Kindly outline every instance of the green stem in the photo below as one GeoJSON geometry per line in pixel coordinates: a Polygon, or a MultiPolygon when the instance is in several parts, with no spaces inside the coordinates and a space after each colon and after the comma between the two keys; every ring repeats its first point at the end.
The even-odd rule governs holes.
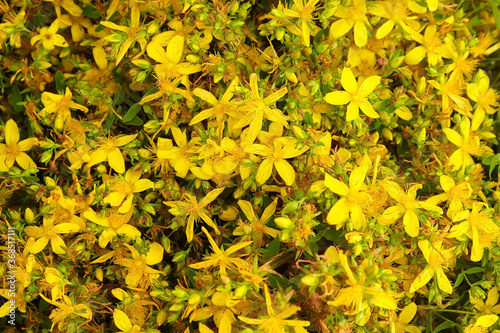
{"type": "Polygon", "coordinates": [[[432,309],[433,311],[438,312],[450,312],[464,314],[472,315],[476,316],[480,315],[478,313],[468,312],[470,311],[465,311],[450,309],[432,309]]]}

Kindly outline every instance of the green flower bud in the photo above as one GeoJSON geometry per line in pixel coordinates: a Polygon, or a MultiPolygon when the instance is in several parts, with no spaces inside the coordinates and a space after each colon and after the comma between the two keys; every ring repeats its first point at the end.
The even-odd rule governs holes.
{"type": "Polygon", "coordinates": [[[52,190],[54,190],[55,189],[57,185],[55,181],[51,178],[47,176],[45,178],[44,177],[45,183],[47,187],[47,189],[52,190]]]}
{"type": "Polygon", "coordinates": [[[319,281],[319,277],[315,274],[312,274],[302,277],[301,282],[302,283],[307,286],[315,286],[317,285],[319,281]]]}

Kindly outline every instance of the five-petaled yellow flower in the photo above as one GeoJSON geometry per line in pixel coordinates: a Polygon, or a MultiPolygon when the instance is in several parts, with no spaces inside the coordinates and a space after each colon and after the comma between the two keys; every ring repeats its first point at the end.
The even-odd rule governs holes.
{"type": "Polygon", "coordinates": [[[219,248],[204,226],[202,228],[203,232],[205,233],[209,241],[214,253],[206,257],[205,261],[189,265],[192,269],[198,269],[212,267],[216,267],[219,269],[220,275],[225,276],[227,275],[227,268],[243,268],[248,266],[247,262],[240,258],[232,258],[228,256],[247,246],[253,243],[251,242],[253,241],[241,242],[231,246],[226,250],[219,248]]]}
{"type": "Polygon", "coordinates": [[[248,324],[259,325],[259,329],[267,333],[281,333],[286,332],[285,327],[289,326],[293,327],[296,333],[306,333],[307,331],[303,328],[310,325],[310,321],[287,319],[301,309],[299,306],[291,306],[284,309],[278,314],[273,306],[267,285],[265,285],[264,288],[267,312],[267,316],[258,319],[238,316],[240,320],[248,324]]]}
{"type": "MultiPolygon", "coordinates": [[[[367,305],[367,301],[376,306],[384,309],[393,310],[397,309],[397,302],[392,292],[387,292],[381,287],[379,283],[372,283],[368,280],[367,282],[367,276],[364,270],[359,278],[356,278],[351,269],[348,263],[348,259],[342,250],[338,252],[340,263],[344,270],[348,278],[350,286],[342,288],[336,297],[334,301],[328,301],[328,304],[334,306],[346,306],[347,310],[344,314],[351,315],[355,315],[367,308],[369,314],[371,310],[367,305]]],[[[364,319],[358,319],[361,321],[364,319]]]]}
{"type": "Polygon", "coordinates": [[[42,293],[38,294],[48,303],[57,307],[52,311],[49,318],[52,322],[51,331],[53,331],[54,326],[58,323],[58,329],[63,331],[63,322],[69,318],[69,317],[78,316],[82,317],[90,321],[92,318],[92,311],[87,305],[83,304],[74,304],[75,302],[71,298],[64,294],[62,301],[55,301],[45,297],[42,293]]]}
{"type": "Polygon", "coordinates": [[[76,109],[80,110],[84,112],[88,112],[88,108],[80,104],[76,103],[72,101],[72,92],[67,86],[64,95],[55,94],[47,92],[43,92],[41,98],[44,108],[40,112],[41,116],[51,115],[55,114],[54,122],[55,121],[56,128],[61,129],[66,121],[71,118],[71,113],[70,109],[76,109]]]}
{"type": "Polygon", "coordinates": [[[333,192],[341,196],[341,197],[330,210],[326,220],[330,224],[339,226],[343,223],[350,217],[355,230],[363,230],[366,225],[366,218],[362,209],[362,205],[372,200],[371,196],[365,191],[366,186],[364,183],[368,167],[364,165],[355,168],[351,173],[349,180],[349,186],[325,173],[325,178],[324,185],[330,189],[333,192]]]}
{"type": "Polygon", "coordinates": [[[53,252],[60,255],[65,254],[65,250],[66,244],[60,234],[73,233],[80,231],[80,226],[75,223],[62,223],[54,225],[54,219],[49,217],[44,217],[43,222],[43,226],[40,227],[36,226],[29,226],[24,229],[25,232],[28,236],[38,238],[31,249],[31,253],[35,254],[42,251],[50,241],[53,252]]]}
{"type": "Polygon", "coordinates": [[[160,274],[165,274],[148,266],[155,265],[161,262],[163,258],[163,247],[157,243],[150,243],[148,252],[145,255],[140,253],[132,246],[125,244],[131,252],[133,258],[124,258],[116,261],[117,263],[128,268],[125,283],[130,287],[135,287],[139,286],[144,288],[148,286],[153,279],[159,277],[160,274]],[[143,277],[149,278],[145,281],[143,277]]]}
{"type": "Polygon", "coordinates": [[[105,217],[99,215],[91,209],[84,212],[84,217],[95,223],[104,227],[106,227],[99,238],[99,247],[105,248],[110,241],[117,235],[124,235],[133,240],[141,236],[141,232],[136,228],[128,223],[134,211],[130,209],[128,213],[124,214],[120,214],[113,210],[105,217]]]}
{"type": "Polygon", "coordinates": [[[418,241],[418,245],[422,252],[428,264],[424,270],[419,273],[419,274],[412,283],[409,291],[412,293],[426,285],[434,276],[436,277],[439,289],[449,294],[453,293],[453,288],[449,280],[446,276],[443,269],[451,266],[451,262],[454,257],[454,248],[444,249],[442,245],[442,241],[436,241],[432,243],[427,240],[418,241]]]}
{"type": "Polygon", "coordinates": [[[186,233],[188,242],[192,242],[193,236],[194,222],[200,218],[215,230],[217,234],[221,234],[213,220],[207,215],[208,211],[204,207],[206,206],[217,198],[219,194],[223,192],[225,188],[219,188],[211,191],[199,202],[197,200],[195,196],[188,193],[184,193],[183,196],[184,201],[169,201],[163,202],[168,206],[173,207],[168,211],[175,216],[187,218],[186,233]]]}
{"type": "Polygon", "coordinates": [[[366,0],[353,0],[350,6],[346,7],[342,5],[338,5],[336,13],[334,15],[340,19],[334,22],[330,27],[330,38],[336,39],[345,35],[354,27],[354,41],[356,46],[361,47],[366,46],[368,39],[368,33],[366,25],[369,25],[369,21],[367,15],[367,9],[366,0]]]}
{"type": "Polygon", "coordinates": [[[378,113],[374,111],[373,107],[368,100],[368,97],[380,83],[381,77],[377,75],[368,77],[359,85],[351,69],[345,66],[341,75],[341,84],[345,91],[336,91],[328,93],[324,98],[325,101],[333,105],[343,105],[349,103],[347,107],[346,121],[351,121],[357,119],[359,115],[359,108],[366,115],[371,118],[379,118],[378,113]]]}
{"type": "Polygon", "coordinates": [[[479,202],[474,202],[472,205],[472,210],[470,213],[468,210],[456,213],[453,219],[456,222],[464,220],[465,221],[451,228],[450,233],[447,237],[458,237],[463,234],[467,235],[472,241],[471,260],[476,262],[481,260],[483,256],[485,248],[492,248],[492,242],[496,241],[500,233],[500,228],[482,209],[487,204],[479,202]]]}
{"type": "Polygon", "coordinates": [[[464,181],[456,185],[454,180],[448,176],[444,175],[440,177],[440,184],[445,193],[433,196],[425,201],[428,203],[434,205],[436,205],[443,201],[447,201],[449,206],[448,205],[447,216],[451,218],[458,212],[464,210],[464,205],[469,206],[471,201],[470,197],[472,193],[472,189],[469,183],[464,181]]]}
{"type": "Polygon", "coordinates": [[[115,137],[103,138],[100,143],[100,147],[91,153],[87,167],[90,167],[99,163],[103,162],[107,160],[111,168],[118,173],[121,174],[125,172],[125,162],[124,157],[122,153],[118,147],[124,146],[134,140],[137,134],[131,135],[120,135],[115,137]]]}
{"type": "Polygon", "coordinates": [[[466,167],[474,163],[471,155],[476,156],[481,156],[484,150],[482,147],[479,136],[471,132],[471,122],[466,116],[459,125],[461,134],[450,128],[444,128],[443,130],[449,141],[459,147],[449,158],[448,163],[452,165],[454,170],[458,170],[462,167],[466,167]]]}
{"type": "Polygon", "coordinates": [[[279,137],[271,145],[267,146],[260,144],[254,144],[245,147],[245,151],[254,154],[260,155],[265,157],[258,169],[256,179],[258,183],[263,184],[271,177],[272,171],[274,166],[284,181],[287,186],[292,186],[295,181],[295,173],[294,169],[286,159],[292,158],[300,155],[310,148],[306,146],[297,149],[297,139],[290,137],[279,137]]]}
{"type": "Polygon", "coordinates": [[[36,166],[35,162],[24,152],[31,149],[33,145],[37,142],[37,138],[29,138],[19,142],[20,136],[19,129],[15,121],[9,118],[5,125],[5,144],[0,144],[0,172],[7,171],[17,162],[24,170],[36,166]]]}
{"type": "Polygon", "coordinates": [[[111,193],[104,198],[103,202],[109,204],[114,207],[119,207],[118,212],[123,214],[131,211],[134,193],[142,192],[148,189],[153,188],[154,184],[150,179],[140,179],[142,173],[140,169],[129,169],[126,173],[124,179],[116,179],[111,182],[111,193]]]}
{"type": "Polygon", "coordinates": [[[246,112],[244,116],[233,125],[235,129],[249,125],[249,133],[247,139],[250,142],[254,142],[262,128],[262,121],[265,119],[279,123],[288,128],[288,123],[289,117],[285,115],[278,109],[273,108],[274,104],[285,95],[288,91],[286,87],[283,87],[279,90],[264,98],[260,94],[258,86],[258,75],[252,72],[250,79],[251,97],[239,111],[246,112]]]}
{"type": "Polygon", "coordinates": [[[380,224],[391,224],[401,217],[403,217],[404,228],[407,234],[411,237],[417,237],[419,233],[419,224],[418,209],[436,211],[442,214],[442,210],[441,208],[430,203],[416,200],[417,191],[422,188],[422,184],[415,185],[408,189],[406,194],[396,182],[392,181],[388,181],[384,183],[384,188],[389,195],[398,203],[391,207],[387,208],[379,219],[380,224]]]}
{"type": "Polygon", "coordinates": [[[33,45],[37,42],[41,40],[43,41],[43,48],[47,50],[53,50],[55,46],[63,47],[67,47],[68,45],[63,36],[57,33],[59,26],[59,21],[57,18],[48,28],[44,26],[40,30],[39,35],[32,37],[30,41],[31,45],[33,45]]]}

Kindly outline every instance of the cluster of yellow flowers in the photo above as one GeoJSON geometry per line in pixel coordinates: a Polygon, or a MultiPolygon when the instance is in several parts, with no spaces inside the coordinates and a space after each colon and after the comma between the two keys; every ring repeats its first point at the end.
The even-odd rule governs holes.
{"type": "Polygon", "coordinates": [[[84,0],[0,0],[0,181],[0,212],[2,243],[0,324],[13,332],[235,332],[414,332],[483,332],[499,330],[500,257],[499,98],[500,1],[396,0],[303,0],[263,2],[187,0],[96,1],[84,0]]]}

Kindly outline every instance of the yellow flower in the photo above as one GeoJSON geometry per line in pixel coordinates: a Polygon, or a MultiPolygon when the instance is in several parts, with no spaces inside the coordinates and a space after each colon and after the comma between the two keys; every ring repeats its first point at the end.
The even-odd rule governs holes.
{"type": "Polygon", "coordinates": [[[154,66],[156,74],[160,77],[170,79],[176,79],[181,76],[189,75],[201,71],[201,66],[192,64],[187,62],[181,63],[180,62],[182,58],[184,46],[184,37],[177,35],[172,38],[169,42],[166,51],[163,48],[158,42],[152,41],[147,45],[146,51],[149,57],[160,63],[154,66]]]}
{"type": "Polygon", "coordinates": [[[441,93],[442,103],[441,101],[442,108],[442,112],[446,113],[450,113],[454,110],[456,110],[460,113],[469,116],[473,115],[469,112],[473,109],[470,103],[466,98],[462,97],[462,90],[463,86],[458,79],[457,75],[452,74],[448,77],[442,75],[439,82],[435,80],[429,80],[428,83],[435,88],[441,93]]]}
{"type": "Polygon", "coordinates": [[[177,127],[171,127],[172,134],[174,139],[177,146],[165,147],[158,149],[157,154],[158,158],[162,158],[168,159],[171,165],[173,166],[177,176],[181,178],[185,178],[188,172],[195,164],[191,162],[195,151],[197,150],[196,145],[199,140],[193,139],[189,142],[187,140],[186,131],[182,131],[177,127]]]}
{"type": "Polygon", "coordinates": [[[334,39],[340,38],[350,31],[354,26],[354,36],[355,46],[362,47],[366,45],[368,40],[368,33],[366,25],[370,25],[366,15],[367,11],[366,0],[353,0],[349,7],[346,7],[342,5],[338,5],[336,13],[334,15],[341,19],[336,21],[330,26],[330,37],[334,39]]]}
{"type": "Polygon", "coordinates": [[[303,333],[308,332],[303,327],[309,326],[311,322],[307,321],[287,319],[301,309],[297,306],[291,306],[284,309],[278,314],[277,313],[273,306],[267,285],[265,285],[264,288],[267,312],[267,316],[259,319],[250,318],[241,316],[237,316],[240,320],[248,324],[259,325],[259,329],[267,333],[284,333],[287,326],[293,327],[296,333],[303,333]]]}
{"type": "Polygon", "coordinates": [[[373,107],[368,100],[368,95],[372,93],[376,87],[380,84],[381,76],[371,76],[365,79],[361,85],[359,85],[350,68],[344,67],[341,76],[341,85],[347,91],[336,91],[328,93],[324,98],[325,101],[333,105],[341,105],[349,103],[347,107],[346,121],[351,121],[357,119],[359,115],[359,108],[363,113],[371,118],[379,118],[378,113],[374,111],[373,107]]]}
{"type": "Polygon", "coordinates": [[[127,271],[126,282],[127,286],[135,288],[135,287],[140,286],[140,288],[146,288],[154,278],[158,278],[159,274],[165,274],[148,266],[155,265],[161,262],[163,258],[163,247],[157,243],[150,243],[147,254],[141,254],[133,247],[127,244],[125,244],[130,250],[132,255],[132,259],[128,258],[124,258],[118,261],[119,264],[128,268],[127,271]],[[148,278],[145,281],[144,277],[148,278]]]}
{"type": "Polygon", "coordinates": [[[499,291],[497,286],[495,286],[487,292],[487,298],[485,302],[481,299],[477,297],[470,297],[470,302],[474,305],[475,309],[484,314],[491,314],[493,313],[500,314],[500,304],[497,304],[499,299],[499,291]]]}
{"type": "Polygon", "coordinates": [[[392,31],[395,26],[402,29],[408,33],[416,33],[419,27],[419,24],[416,16],[410,16],[408,12],[409,10],[407,1],[377,1],[372,8],[368,10],[371,14],[388,19],[378,29],[375,36],[377,39],[381,39],[387,36],[392,31]]]}
{"type": "Polygon", "coordinates": [[[44,280],[50,285],[54,285],[51,289],[51,300],[55,301],[62,298],[64,294],[64,286],[69,282],[62,276],[61,272],[56,269],[52,267],[46,267],[44,274],[44,280]]]}
{"type": "Polygon", "coordinates": [[[443,201],[447,201],[449,206],[447,212],[447,216],[451,218],[458,212],[463,210],[465,205],[470,206],[470,197],[472,193],[472,188],[468,182],[462,182],[456,185],[453,179],[448,176],[444,175],[440,177],[440,184],[445,193],[433,196],[425,201],[432,205],[436,205],[443,201]]]}
{"type": "Polygon", "coordinates": [[[61,7],[65,9],[67,11],[72,15],[76,17],[81,16],[83,12],[83,11],[79,6],[75,4],[73,0],[43,0],[45,1],[53,3],[54,6],[56,10],[57,16],[58,17],[62,16],[61,15],[61,7]]]}
{"type": "Polygon", "coordinates": [[[275,140],[273,144],[267,146],[260,144],[253,144],[245,147],[245,151],[254,154],[260,155],[265,157],[261,163],[257,171],[256,181],[261,184],[263,184],[271,177],[272,171],[274,166],[284,181],[287,186],[292,186],[295,181],[296,175],[294,169],[286,159],[292,158],[300,155],[310,148],[305,146],[300,149],[296,148],[297,144],[298,144],[296,139],[291,137],[282,137],[275,140]]]}
{"type": "Polygon", "coordinates": [[[391,333],[421,333],[421,330],[417,327],[413,325],[408,325],[416,314],[417,310],[417,305],[413,302],[408,305],[402,310],[397,318],[393,320],[393,326],[391,326],[391,333]],[[396,328],[393,331],[392,327],[396,328]]]}
{"type": "Polygon", "coordinates": [[[209,305],[196,311],[190,320],[197,321],[208,319],[213,316],[213,319],[220,332],[231,332],[233,323],[236,322],[235,314],[239,314],[243,311],[243,306],[249,306],[240,298],[234,297],[232,292],[227,293],[215,292],[212,296],[210,300],[206,301],[209,305]]]}
{"type": "Polygon", "coordinates": [[[80,110],[84,112],[88,112],[88,108],[82,105],[76,103],[72,101],[72,93],[68,87],[67,87],[64,95],[55,94],[47,92],[42,92],[42,102],[44,105],[44,107],[39,114],[43,117],[55,114],[54,122],[55,121],[56,128],[61,129],[64,125],[65,122],[71,118],[71,113],[70,109],[76,109],[80,110]]]}
{"type": "Polygon", "coordinates": [[[249,265],[247,262],[240,258],[231,258],[230,255],[247,246],[253,243],[251,242],[253,241],[241,242],[231,246],[226,250],[219,248],[213,239],[208,232],[205,227],[202,227],[203,232],[205,233],[208,239],[214,254],[206,256],[204,261],[190,265],[188,266],[194,269],[197,269],[213,267],[218,267],[220,275],[227,276],[227,268],[233,269],[236,268],[243,268],[249,265]]]}
{"type": "Polygon", "coordinates": [[[133,325],[131,321],[127,315],[121,310],[117,309],[114,309],[113,313],[113,317],[115,325],[117,326],[121,333],[139,333],[144,332],[139,325],[135,324],[133,325]]]}
{"type": "Polygon", "coordinates": [[[139,38],[138,36],[139,31],[143,29],[143,26],[140,26],[140,11],[139,7],[136,3],[131,10],[131,27],[120,26],[112,22],[106,21],[101,21],[100,24],[111,29],[120,31],[126,33],[127,37],[121,46],[119,51],[116,57],[116,65],[118,65],[123,58],[130,47],[137,41],[140,45],[143,51],[136,56],[137,57],[143,54],[147,41],[143,37],[139,38]]]}
{"type": "Polygon", "coordinates": [[[418,245],[422,252],[428,264],[424,270],[419,273],[419,274],[411,284],[409,292],[412,293],[426,285],[434,276],[436,277],[439,289],[449,294],[453,292],[452,285],[442,269],[451,266],[451,262],[454,257],[454,248],[444,249],[441,241],[436,241],[432,243],[428,240],[418,241],[418,245]]]}
{"type": "Polygon", "coordinates": [[[249,133],[247,139],[250,142],[254,142],[262,128],[263,119],[267,119],[271,121],[277,122],[288,128],[288,123],[289,117],[283,114],[280,110],[272,108],[271,105],[273,105],[286,94],[288,90],[284,87],[268,96],[266,98],[262,98],[258,86],[258,75],[252,72],[250,79],[251,97],[246,101],[244,106],[238,110],[246,113],[243,117],[234,124],[233,128],[237,129],[249,125],[249,133]]]}
{"type": "Polygon", "coordinates": [[[32,46],[38,41],[43,40],[43,48],[47,50],[53,50],[55,46],[63,47],[67,47],[69,43],[67,43],[62,35],[57,34],[59,27],[59,21],[57,18],[48,28],[44,26],[40,30],[40,34],[31,38],[30,42],[32,46]]]}
{"type": "Polygon", "coordinates": [[[436,34],[437,28],[435,24],[429,24],[426,29],[423,36],[417,33],[412,35],[413,39],[422,45],[416,47],[412,49],[406,54],[405,58],[405,62],[410,65],[415,65],[419,63],[427,56],[427,60],[430,65],[436,65],[437,61],[442,58],[442,55],[447,52],[442,51],[444,47],[441,40],[439,34],[436,34]]]}
{"type": "Polygon", "coordinates": [[[53,331],[55,325],[58,324],[58,329],[63,331],[64,327],[63,322],[66,320],[75,320],[71,317],[78,316],[85,318],[90,321],[92,318],[92,311],[87,305],[83,304],[74,304],[74,301],[69,297],[63,294],[63,302],[54,301],[46,297],[40,293],[40,296],[48,303],[58,307],[52,311],[49,317],[52,321],[51,331],[53,331]]]}
{"type": "Polygon", "coordinates": [[[181,83],[188,86],[188,82],[182,82],[183,80],[186,81],[182,76],[174,80],[173,80],[163,75],[158,75],[156,84],[158,89],[158,91],[149,95],[145,96],[141,99],[138,104],[142,105],[149,102],[164,96],[165,95],[169,96],[174,93],[178,94],[185,98],[190,102],[194,102],[194,100],[190,93],[186,90],[176,87],[181,83]]]}
{"type": "Polygon", "coordinates": [[[327,222],[330,224],[339,226],[343,223],[350,217],[355,230],[363,230],[366,226],[366,218],[362,209],[362,205],[372,200],[371,196],[365,191],[367,186],[364,183],[368,167],[366,166],[358,166],[352,171],[349,180],[349,186],[325,173],[325,178],[324,185],[330,189],[333,192],[341,196],[341,197],[330,210],[327,217],[327,222]]]}
{"type": "Polygon", "coordinates": [[[454,221],[467,220],[451,228],[450,233],[447,237],[458,237],[461,235],[466,234],[472,241],[471,261],[479,261],[483,258],[484,248],[492,248],[492,242],[495,241],[500,233],[500,229],[486,213],[480,210],[487,204],[478,202],[474,202],[472,205],[472,212],[465,211],[455,214],[454,221]]]}
{"type": "Polygon", "coordinates": [[[4,32],[8,32],[10,36],[9,39],[9,45],[17,48],[21,48],[21,36],[23,31],[28,30],[24,26],[26,22],[25,21],[26,12],[23,10],[16,14],[12,9],[11,12],[5,12],[4,16],[3,21],[0,25],[0,31],[4,32]]]}
{"type": "Polygon", "coordinates": [[[175,216],[187,218],[186,233],[188,242],[192,242],[193,236],[194,222],[200,218],[215,230],[217,234],[220,234],[216,224],[213,221],[207,214],[209,212],[203,208],[216,199],[219,194],[223,192],[225,188],[211,190],[199,203],[196,199],[196,197],[188,193],[184,193],[182,197],[185,201],[167,201],[163,203],[172,208],[168,211],[175,216]]]}
{"type": "MultiPolygon", "coordinates": [[[[470,99],[477,103],[477,107],[473,118],[477,118],[478,123],[481,124],[486,114],[492,114],[496,113],[499,105],[498,100],[498,93],[494,89],[490,88],[490,81],[489,77],[485,74],[483,70],[479,70],[475,77],[480,81],[476,83],[471,83],[467,84],[467,94],[470,99]]],[[[477,128],[479,125],[473,124],[473,127],[477,128]]]]}
{"type": "Polygon", "coordinates": [[[116,288],[111,291],[112,295],[120,300],[121,305],[127,312],[131,313],[130,318],[134,321],[139,325],[143,325],[148,318],[152,305],[159,309],[158,305],[154,302],[152,300],[151,296],[147,293],[141,292],[139,289],[135,292],[130,291],[128,292],[120,288],[116,288]]]}
{"type": "Polygon", "coordinates": [[[76,16],[69,14],[64,14],[59,17],[61,24],[61,28],[65,28],[69,26],[71,27],[72,39],[73,42],[81,42],[85,36],[85,32],[84,28],[89,29],[92,27],[92,21],[86,17],[82,16],[76,16]]]}
{"type": "Polygon", "coordinates": [[[31,138],[23,140],[19,142],[20,136],[19,129],[15,121],[9,118],[5,125],[5,144],[0,144],[0,172],[7,171],[17,162],[21,168],[26,169],[33,167],[37,167],[35,163],[25,152],[31,149],[33,145],[37,142],[37,138],[31,138]]]}
{"type": "Polygon", "coordinates": [[[124,235],[133,240],[141,236],[141,232],[134,227],[127,222],[129,222],[133,212],[134,211],[130,209],[127,214],[120,214],[113,210],[105,217],[100,216],[94,211],[90,209],[84,212],[84,217],[97,224],[106,227],[106,228],[102,233],[99,238],[99,243],[100,247],[105,248],[110,241],[112,241],[115,236],[120,235],[124,235]]]}
{"type": "Polygon", "coordinates": [[[89,168],[92,166],[107,160],[110,167],[118,173],[121,174],[125,172],[125,162],[124,157],[122,153],[118,147],[124,146],[134,140],[137,134],[131,135],[120,135],[115,137],[103,138],[100,143],[100,147],[94,151],[90,155],[90,161],[86,164],[89,168]]]}
{"type": "Polygon", "coordinates": [[[141,170],[136,168],[137,169],[129,169],[126,173],[124,179],[116,179],[111,182],[111,193],[106,196],[103,201],[104,203],[109,204],[114,207],[119,207],[118,212],[123,214],[128,212],[132,209],[132,205],[134,194],[137,193],[142,192],[148,189],[153,188],[154,184],[150,179],[140,179],[142,174],[141,170]]]}
{"type": "Polygon", "coordinates": [[[200,88],[196,88],[193,90],[193,94],[214,107],[203,110],[192,119],[189,124],[191,126],[196,124],[210,117],[214,117],[217,124],[217,129],[219,138],[222,138],[223,134],[224,124],[226,116],[227,115],[237,108],[237,106],[234,102],[230,102],[234,94],[236,86],[238,85],[239,81],[237,76],[228,87],[220,99],[220,101],[210,92],[200,88]]]}
{"type": "Polygon", "coordinates": [[[242,179],[246,179],[250,176],[252,172],[252,168],[250,166],[246,166],[242,161],[250,156],[245,150],[245,146],[249,143],[243,139],[235,141],[226,136],[222,138],[221,145],[225,152],[229,154],[235,162],[237,162],[239,166],[239,172],[242,179]]]}
{"type": "Polygon", "coordinates": [[[335,306],[345,305],[348,310],[344,314],[351,315],[355,315],[367,308],[369,313],[371,311],[367,303],[368,301],[374,305],[383,309],[394,310],[397,308],[397,302],[392,294],[382,289],[379,283],[375,283],[370,286],[365,286],[366,274],[363,269],[360,279],[356,279],[348,263],[347,257],[342,251],[338,252],[340,262],[345,271],[351,286],[343,288],[340,290],[334,301],[328,301],[328,305],[335,306]]]}
{"type": "Polygon", "coordinates": [[[387,208],[379,219],[379,223],[384,224],[391,224],[401,217],[403,217],[404,228],[407,234],[411,237],[417,237],[419,233],[419,224],[418,209],[436,211],[442,214],[442,210],[440,207],[421,201],[416,200],[417,191],[422,188],[422,185],[414,185],[405,193],[397,183],[393,181],[388,181],[383,184],[386,191],[397,203],[397,205],[387,208]]]}
{"type": "Polygon", "coordinates": [[[302,36],[302,42],[306,47],[310,47],[310,37],[315,35],[320,29],[314,24],[313,19],[314,15],[313,13],[319,0],[308,0],[305,4],[303,0],[294,0],[291,9],[284,9],[284,17],[290,17],[299,18],[298,23],[301,28],[302,29],[298,29],[295,25],[289,25],[293,27],[291,30],[288,26],[292,33],[302,36]]]}
{"type": "Polygon", "coordinates": [[[24,229],[26,234],[31,237],[35,237],[37,240],[31,249],[31,253],[35,254],[42,251],[50,241],[53,252],[57,254],[65,254],[65,250],[66,244],[60,234],[73,233],[80,231],[80,226],[75,223],[61,223],[54,226],[54,218],[44,217],[42,227],[34,226],[29,226],[24,229]]]}
{"type": "Polygon", "coordinates": [[[488,328],[492,326],[498,321],[499,317],[495,315],[483,315],[478,318],[474,325],[469,325],[465,328],[464,333],[486,333],[488,332],[488,328]]]}
{"type": "Polygon", "coordinates": [[[453,166],[453,171],[462,168],[475,163],[470,155],[478,156],[482,155],[483,149],[481,146],[480,138],[478,135],[471,133],[471,123],[469,118],[464,118],[459,126],[460,128],[461,135],[454,130],[447,128],[442,129],[449,141],[459,147],[449,158],[448,163],[453,166]]]}
{"type": "Polygon", "coordinates": [[[237,235],[246,235],[252,239],[253,239],[256,248],[260,248],[263,244],[263,237],[265,234],[269,235],[274,238],[276,238],[279,232],[279,231],[270,227],[266,226],[266,222],[271,218],[275,211],[277,206],[277,199],[276,199],[268,205],[265,209],[260,218],[261,219],[257,218],[252,205],[249,201],[243,200],[239,200],[238,204],[243,212],[250,223],[249,228],[245,225],[237,227],[232,234],[237,235]]]}

